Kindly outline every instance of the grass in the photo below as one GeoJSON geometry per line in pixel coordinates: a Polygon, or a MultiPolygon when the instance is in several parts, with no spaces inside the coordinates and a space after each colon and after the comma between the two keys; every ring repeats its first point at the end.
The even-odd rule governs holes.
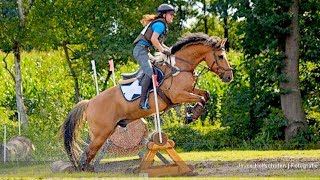
{"type": "MultiPolygon", "coordinates": [[[[188,162],[195,161],[202,161],[225,162],[232,162],[237,163],[237,161],[253,160],[257,159],[264,160],[282,158],[301,159],[299,158],[307,159],[311,159],[315,161],[320,161],[320,150],[293,150],[287,151],[221,151],[199,152],[183,152],[179,153],[182,159],[188,162]]],[[[50,163],[46,162],[35,163],[35,162],[28,163],[24,162],[25,163],[10,162],[12,163],[0,164],[0,178],[27,178],[25,177],[34,178],[87,178],[92,177],[96,178],[105,177],[112,177],[133,178],[131,174],[109,173],[90,173],[86,172],[74,173],[63,173],[55,174],[51,172],[50,167],[50,163]]],[[[275,176],[297,176],[301,178],[306,177],[314,176],[319,174],[309,170],[300,170],[288,173],[283,170],[280,172],[275,171],[275,176]]],[[[115,161],[120,161],[132,159],[136,159],[138,157],[136,156],[116,157],[108,157],[102,161],[104,162],[115,161]]],[[[237,179],[242,176],[244,176],[240,173],[234,175],[238,177],[237,179]]],[[[138,174],[133,175],[138,179],[138,174]]],[[[186,180],[186,177],[182,178],[186,180]]],[[[189,178],[195,178],[194,176],[189,178]]],[[[179,179],[178,177],[173,179],[179,179]]]]}

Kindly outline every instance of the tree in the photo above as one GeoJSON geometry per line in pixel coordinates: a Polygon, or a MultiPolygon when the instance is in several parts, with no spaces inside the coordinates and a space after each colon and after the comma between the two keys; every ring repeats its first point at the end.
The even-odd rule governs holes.
{"type": "Polygon", "coordinates": [[[16,100],[17,112],[21,119],[22,125],[26,130],[28,126],[28,116],[27,116],[23,98],[23,91],[21,69],[21,48],[23,44],[27,42],[26,33],[27,30],[26,25],[26,19],[32,6],[33,2],[32,0],[27,1],[19,0],[15,1],[11,0],[5,0],[0,4],[1,12],[1,17],[0,42],[1,40],[0,49],[7,53],[13,52],[14,56],[15,71],[14,76],[15,86],[16,100]]]}
{"type": "Polygon", "coordinates": [[[31,24],[34,26],[33,31],[34,36],[33,39],[33,46],[38,49],[43,50],[47,50],[51,48],[55,49],[59,47],[62,47],[67,64],[72,78],[74,82],[74,102],[77,102],[81,100],[81,95],[80,91],[79,78],[77,66],[81,64],[76,60],[82,58],[77,53],[82,46],[87,40],[87,35],[90,31],[89,26],[90,16],[88,16],[88,10],[90,7],[90,1],[81,2],[79,1],[62,1],[58,0],[56,1],[36,1],[35,6],[37,7],[35,11],[33,11],[33,16],[31,24]],[[75,50],[71,49],[75,46],[75,50]]]}
{"type": "Polygon", "coordinates": [[[285,93],[281,93],[281,106],[285,116],[288,120],[288,125],[285,130],[286,140],[288,141],[295,137],[297,133],[306,127],[306,122],[305,115],[304,111],[302,107],[302,102],[300,90],[299,79],[299,33],[299,18],[298,20],[299,12],[299,0],[293,0],[292,4],[289,11],[292,15],[292,21],[290,26],[291,32],[285,39],[285,48],[284,50],[286,57],[284,61],[283,73],[286,74],[287,81],[283,82],[284,81],[280,82],[280,87],[285,93]]]}
{"type": "MultiPolygon", "coordinates": [[[[231,18],[229,17],[233,15],[231,12],[235,11],[234,10],[233,8],[232,10],[233,4],[235,0],[218,0],[216,1],[212,1],[211,3],[212,11],[222,19],[223,19],[224,39],[225,38],[229,38],[229,31],[230,27],[229,22],[231,18]]],[[[225,46],[226,46],[226,50],[229,51],[229,42],[228,40],[225,46]]]]}
{"type": "MultiPolygon", "coordinates": [[[[245,17],[245,22],[242,31],[245,35],[243,42],[244,50],[247,58],[258,63],[254,66],[248,67],[252,73],[251,77],[260,77],[255,79],[251,78],[252,87],[265,89],[268,81],[273,89],[269,89],[269,94],[274,94],[275,89],[279,89],[280,95],[281,108],[288,121],[287,127],[285,131],[285,136],[287,141],[295,137],[296,134],[306,126],[305,116],[302,108],[299,81],[298,61],[299,57],[299,40],[298,17],[298,5],[297,1],[292,2],[291,0],[281,1],[272,0],[251,2],[239,0],[238,5],[239,10],[237,13],[238,17],[245,17]],[[257,69],[263,62],[266,66],[262,69],[257,69]],[[280,85],[274,86],[275,82],[280,85]],[[262,73],[266,75],[261,76],[262,73]]],[[[266,97],[263,101],[261,94],[256,93],[256,100],[261,99],[266,110],[271,105],[278,108],[278,104],[275,99],[279,95],[266,97]],[[270,99],[269,103],[264,100],[270,99]],[[275,103],[270,104],[271,101],[275,103]]]]}

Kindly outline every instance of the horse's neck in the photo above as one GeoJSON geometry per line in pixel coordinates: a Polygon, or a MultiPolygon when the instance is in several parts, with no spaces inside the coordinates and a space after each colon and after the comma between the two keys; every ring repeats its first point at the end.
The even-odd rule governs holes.
{"type": "Polygon", "coordinates": [[[183,60],[176,60],[176,66],[180,68],[181,69],[188,69],[193,70],[203,59],[210,49],[210,48],[204,45],[194,45],[187,47],[182,50],[178,51],[175,55],[178,59],[179,58],[183,60]],[[188,62],[185,62],[186,61],[188,62]]]}

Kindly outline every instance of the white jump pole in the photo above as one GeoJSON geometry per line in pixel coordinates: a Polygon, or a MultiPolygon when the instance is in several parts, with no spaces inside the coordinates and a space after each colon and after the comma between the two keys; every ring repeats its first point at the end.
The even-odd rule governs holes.
{"type": "Polygon", "coordinates": [[[158,86],[157,79],[157,75],[152,75],[152,79],[154,94],[155,101],[156,113],[156,120],[157,124],[156,122],[155,127],[157,127],[159,135],[159,142],[162,143],[161,128],[160,120],[159,111],[158,103],[157,92],[156,87],[158,86]]]}
{"type": "Polygon", "coordinates": [[[155,129],[158,130],[157,120],[157,116],[158,115],[154,114],[154,119],[155,129]]]}
{"type": "Polygon", "coordinates": [[[114,64],[113,59],[110,59],[109,62],[109,68],[110,66],[109,70],[112,71],[112,78],[114,86],[116,86],[115,75],[114,68],[114,64]]]}
{"type": "Polygon", "coordinates": [[[3,154],[4,160],[4,164],[6,161],[6,125],[4,125],[4,141],[3,139],[4,143],[3,141],[4,147],[3,146],[4,149],[4,156],[3,154]]]}
{"type": "Polygon", "coordinates": [[[91,59],[92,69],[94,73],[94,79],[96,88],[96,92],[98,96],[99,95],[99,91],[97,79],[97,75],[96,70],[95,62],[96,61],[92,60],[91,59]]]}
{"type": "Polygon", "coordinates": [[[20,112],[18,112],[18,133],[20,137],[21,135],[21,119],[20,112]]]}

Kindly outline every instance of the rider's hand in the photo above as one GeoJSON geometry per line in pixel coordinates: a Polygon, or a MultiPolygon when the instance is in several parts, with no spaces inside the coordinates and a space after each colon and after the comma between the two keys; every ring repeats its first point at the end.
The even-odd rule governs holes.
{"type": "Polygon", "coordinates": [[[162,53],[168,56],[172,55],[171,54],[171,52],[167,50],[164,50],[162,53]]]}

